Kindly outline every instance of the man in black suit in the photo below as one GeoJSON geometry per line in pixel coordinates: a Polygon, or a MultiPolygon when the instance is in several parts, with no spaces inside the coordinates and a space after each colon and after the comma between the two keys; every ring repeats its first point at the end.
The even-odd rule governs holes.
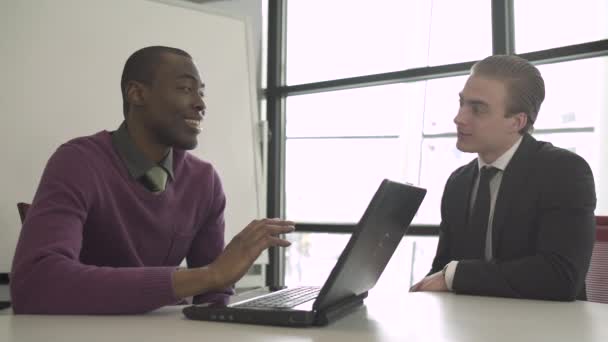
{"type": "Polygon", "coordinates": [[[574,153],[534,139],[529,133],[536,118],[545,94],[544,82],[537,68],[522,58],[502,55],[489,57],[475,64],[460,96],[460,108],[454,120],[457,127],[457,148],[462,151],[478,153],[478,158],[453,172],[446,183],[441,206],[441,222],[437,252],[429,275],[412,287],[411,291],[451,291],[464,294],[556,300],[570,300],[586,298],[584,282],[593,248],[595,227],[594,212],[596,201],[593,175],[586,161],[574,153]]]}

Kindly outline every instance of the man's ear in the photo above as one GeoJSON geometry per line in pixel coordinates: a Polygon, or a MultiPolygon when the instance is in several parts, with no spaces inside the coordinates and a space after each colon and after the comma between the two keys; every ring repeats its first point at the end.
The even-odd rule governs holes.
{"type": "Polygon", "coordinates": [[[144,106],[146,96],[145,92],[145,88],[143,84],[139,82],[135,81],[129,81],[126,86],[126,93],[129,104],[136,106],[144,106]]]}
{"type": "Polygon", "coordinates": [[[513,124],[512,128],[514,132],[518,132],[526,126],[528,119],[527,113],[521,112],[512,116],[513,120],[513,124]]]}

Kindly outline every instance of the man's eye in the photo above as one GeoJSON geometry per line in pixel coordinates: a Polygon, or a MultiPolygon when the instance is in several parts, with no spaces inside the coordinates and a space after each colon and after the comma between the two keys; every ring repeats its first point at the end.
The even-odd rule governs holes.
{"type": "Polygon", "coordinates": [[[185,86],[183,87],[179,87],[179,89],[185,92],[189,93],[193,90],[191,89],[193,88],[185,86]]]}

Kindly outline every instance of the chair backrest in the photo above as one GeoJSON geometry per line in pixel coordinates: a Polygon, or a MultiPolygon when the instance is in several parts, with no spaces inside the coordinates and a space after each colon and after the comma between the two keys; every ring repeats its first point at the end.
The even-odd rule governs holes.
{"type": "Polygon", "coordinates": [[[586,280],[587,298],[590,301],[604,303],[608,303],[608,216],[596,216],[596,240],[589,269],[586,280]]]}
{"type": "Polygon", "coordinates": [[[28,210],[30,206],[30,204],[22,202],[18,202],[20,203],[17,203],[17,206],[21,221],[23,223],[25,220],[26,215],[28,210]]]}

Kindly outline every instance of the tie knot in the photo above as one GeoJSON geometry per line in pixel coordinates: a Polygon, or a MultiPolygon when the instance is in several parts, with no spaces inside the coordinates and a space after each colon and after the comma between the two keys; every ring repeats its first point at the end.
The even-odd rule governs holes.
{"type": "Polygon", "coordinates": [[[481,169],[481,177],[480,175],[481,180],[484,180],[489,182],[499,170],[500,169],[490,166],[483,166],[481,169]]]}
{"type": "Polygon", "coordinates": [[[167,178],[167,173],[162,167],[158,166],[154,166],[145,173],[149,181],[152,183],[154,192],[164,191],[165,189],[167,178]]]}

